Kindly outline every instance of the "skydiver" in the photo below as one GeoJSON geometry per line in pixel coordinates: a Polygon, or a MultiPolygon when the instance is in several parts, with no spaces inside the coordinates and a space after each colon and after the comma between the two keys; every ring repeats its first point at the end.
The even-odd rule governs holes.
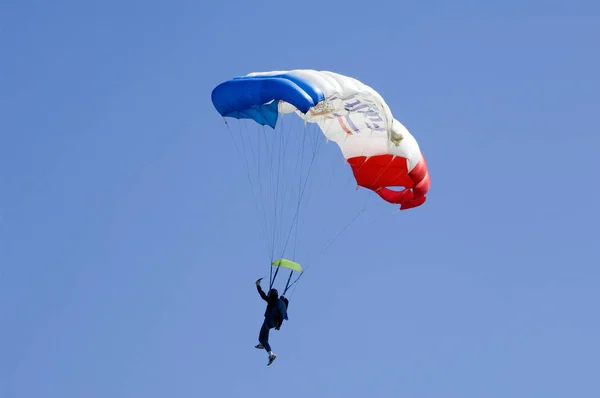
{"type": "Polygon", "coordinates": [[[261,298],[267,302],[267,306],[264,315],[264,320],[259,333],[259,344],[254,347],[258,349],[264,349],[267,351],[269,361],[267,365],[271,365],[276,358],[276,354],[272,352],[271,347],[268,341],[270,329],[280,330],[282,324],[284,319],[287,320],[287,308],[288,300],[283,296],[280,298],[276,289],[270,289],[268,295],[264,293],[260,285],[262,278],[259,278],[255,283],[261,298]]]}

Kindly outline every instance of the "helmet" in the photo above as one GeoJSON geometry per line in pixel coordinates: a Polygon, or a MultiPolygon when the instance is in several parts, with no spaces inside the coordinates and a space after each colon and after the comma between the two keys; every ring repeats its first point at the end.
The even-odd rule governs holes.
{"type": "Polygon", "coordinates": [[[276,289],[273,288],[269,290],[269,294],[267,295],[271,296],[278,297],[278,293],[277,289],[276,289]]]}

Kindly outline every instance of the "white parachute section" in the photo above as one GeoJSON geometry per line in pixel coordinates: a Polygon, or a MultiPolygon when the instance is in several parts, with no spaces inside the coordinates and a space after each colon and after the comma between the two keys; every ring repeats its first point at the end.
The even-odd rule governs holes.
{"type": "Polygon", "coordinates": [[[293,105],[283,100],[279,101],[278,108],[281,114],[295,113],[307,122],[317,124],[327,139],[338,144],[345,159],[363,156],[368,157],[389,154],[407,159],[409,173],[421,158],[421,151],[416,140],[403,124],[394,118],[388,105],[378,92],[356,79],[333,72],[298,69],[297,70],[260,72],[250,73],[246,76],[270,76],[285,75],[296,76],[309,82],[324,93],[325,99],[312,108],[305,115],[293,105]]]}

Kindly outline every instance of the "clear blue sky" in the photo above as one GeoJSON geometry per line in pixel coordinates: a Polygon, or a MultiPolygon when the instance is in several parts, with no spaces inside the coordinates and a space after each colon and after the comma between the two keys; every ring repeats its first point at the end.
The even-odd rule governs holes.
{"type": "MultiPolygon", "coordinates": [[[[1,398],[262,397],[274,394],[290,397],[405,397],[418,398],[600,397],[599,280],[600,165],[598,160],[600,96],[600,5],[593,1],[496,1],[369,2],[125,1],[104,2],[7,0],[0,7],[0,394],[1,398]],[[269,269],[247,180],[223,122],[211,104],[210,92],[219,82],[251,72],[295,68],[330,70],[353,76],[378,90],[420,143],[433,179],[427,204],[405,213],[376,204],[377,221],[365,218],[334,243],[303,277],[290,305],[290,321],[271,338],[278,360],[268,368],[266,354],[254,349],[264,309],[253,283],[269,269]]],[[[335,210],[360,208],[366,193],[351,188],[335,210]]],[[[330,204],[312,216],[327,226],[330,204]]],[[[312,241],[307,231],[306,248],[318,248],[325,240],[312,241]]],[[[322,167],[315,178],[328,175],[322,167]]]]}

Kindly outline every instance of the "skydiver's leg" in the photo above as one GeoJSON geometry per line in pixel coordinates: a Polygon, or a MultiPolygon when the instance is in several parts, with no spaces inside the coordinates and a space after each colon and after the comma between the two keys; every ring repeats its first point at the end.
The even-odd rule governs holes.
{"type": "Polygon", "coordinates": [[[271,352],[271,347],[268,342],[269,336],[270,327],[269,323],[267,319],[265,319],[260,330],[259,337],[259,341],[260,343],[266,351],[270,354],[271,352]]]}
{"type": "Polygon", "coordinates": [[[270,329],[276,327],[276,321],[270,318],[266,318],[260,331],[263,333],[263,341],[260,342],[263,344],[269,356],[269,360],[267,366],[270,366],[276,358],[276,354],[271,351],[271,348],[268,342],[269,333],[270,329]]]}

